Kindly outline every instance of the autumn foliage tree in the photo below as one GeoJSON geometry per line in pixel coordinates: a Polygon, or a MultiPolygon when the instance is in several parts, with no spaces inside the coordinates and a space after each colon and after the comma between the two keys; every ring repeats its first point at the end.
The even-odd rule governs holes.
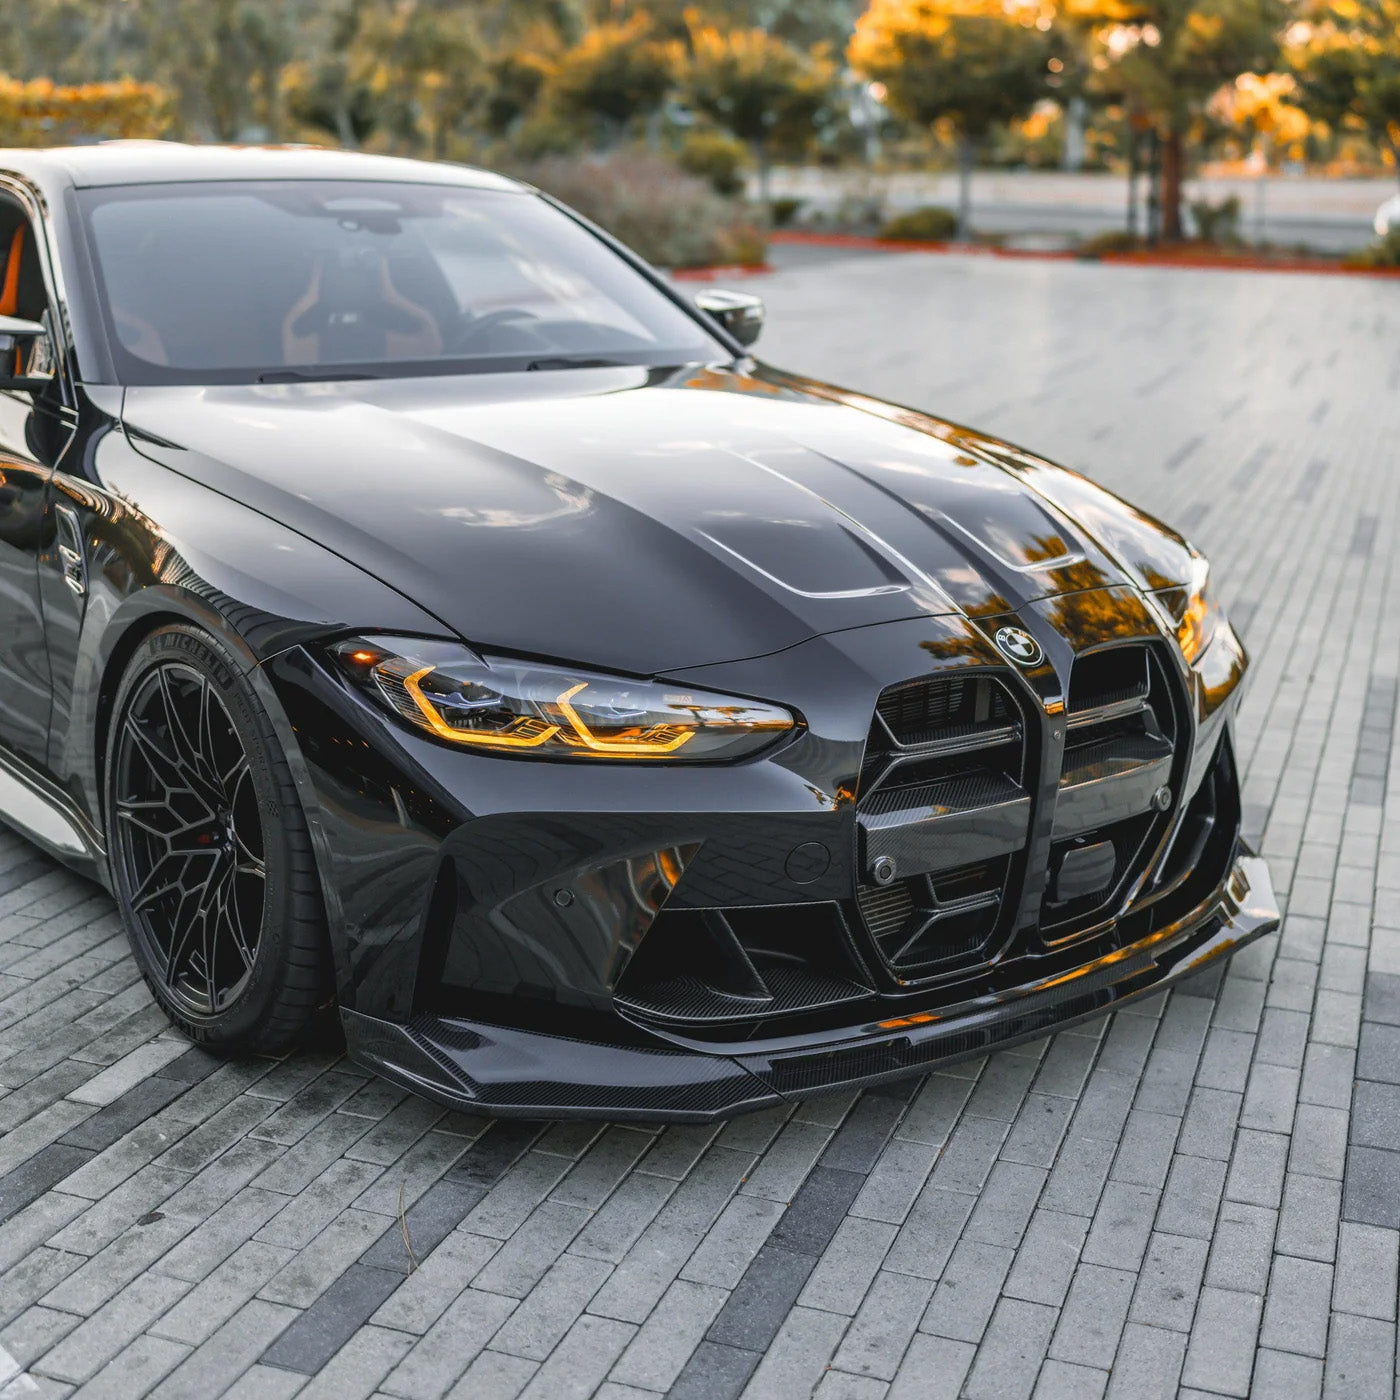
{"type": "Polygon", "coordinates": [[[1311,124],[1307,114],[1298,104],[1300,89],[1295,77],[1285,71],[1265,74],[1241,73],[1233,83],[1221,88],[1210,102],[1210,113],[1224,124],[1244,131],[1262,144],[1265,163],[1270,149],[1298,149],[1309,133],[1311,124]]]}
{"type": "Polygon", "coordinates": [[[578,42],[562,56],[545,92],[564,113],[588,117],[602,126],[605,144],[614,144],[633,121],[646,118],[660,109],[674,85],[679,55],[678,44],[654,37],[649,16],[641,12],[624,21],[603,23],[587,31],[578,42]]]}
{"type": "Polygon", "coordinates": [[[1299,100],[1308,113],[1338,131],[1350,128],[1364,133],[1389,155],[1396,175],[1400,179],[1400,0],[1333,0],[1313,4],[1288,36],[1300,89],[1299,100]]]}
{"type": "Polygon", "coordinates": [[[416,138],[428,155],[439,160],[448,154],[450,142],[473,118],[482,101],[487,59],[473,24],[454,6],[439,0],[399,0],[393,4],[365,5],[349,49],[349,82],[367,90],[379,108],[379,122],[404,140],[416,138]]]}
{"type": "Polygon", "coordinates": [[[1161,153],[1160,203],[1163,237],[1170,242],[1182,237],[1181,206],[1187,144],[1201,125],[1208,106],[1221,88],[1245,72],[1268,73],[1275,68],[1280,49],[1280,30],[1287,15],[1286,0],[1102,0],[1092,35],[1097,49],[1092,62],[1111,90],[1122,94],[1130,107],[1144,114],[1159,136],[1161,153]]]}
{"type": "Polygon", "coordinates": [[[1046,90],[1047,65],[1052,55],[1049,18],[1036,3],[998,0],[874,0],[858,21],[849,49],[850,64],[864,77],[883,84],[890,107],[905,120],[924,126],[947,122],[956,136],[959,161],[958,235],[965,238],[970,230],[970,176],[979,146],[994,126],[1024,117],[1046,90]]]}
{"type": "Polygon", "coordinates": [[[691,105],[750,147],[758,175],[761,198],[767,203],[769,170],[774,156],[800,150],[810,138],[816,118],[830,98],[835,78],[835,66],[820,48],[806,52],[760,29],[722,30],[711,25],[696,24],[690,35],[691,52],[684,73],[684,90],[691,105]]]}

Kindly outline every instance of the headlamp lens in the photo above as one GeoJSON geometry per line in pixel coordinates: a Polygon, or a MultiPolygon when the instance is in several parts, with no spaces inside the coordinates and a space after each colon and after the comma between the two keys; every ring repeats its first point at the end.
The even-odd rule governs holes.
{"type": "Polygon", "coordinates": [[[1205,560],[1197,558],[1190,582],[1182,587],[1160,591],[1155,595],[1175,630],[1178,643],[1188,663],[1194,665],[1208,648],[1226,619],[1215,597],[1205,560]]]}
{"type": "Polygon", "coordinates": [[[334,648],[335,659],[359,687],[386,704],[403,719],[440,740],[463,747],[518,756],[620,760],[721,761],[744,757],[763,749],[796,725],[790,712],[773,705],[687,689],[667,682],[637,681],[496,658],[484,659],[457,645],[401,639],[357,639],[334,648]]]}

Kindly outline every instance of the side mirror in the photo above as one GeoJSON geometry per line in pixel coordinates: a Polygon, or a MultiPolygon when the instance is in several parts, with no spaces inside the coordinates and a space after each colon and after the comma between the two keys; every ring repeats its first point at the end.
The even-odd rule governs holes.
{"type": "Polygon", "coordinates": [[[755,295],[716,288],[703,290],[696,294],[694,301],[697,307],[715,320],[738,342],[747,347],[758,339],[764,324],[765,312],[763,301],[755,295]]]}
{"type": "Polygon", "coordinates": [[[48,384],[53,374],[51,345],[46,327],[40,322],[0,315],[0,389],[38,389],[48,384]]]}

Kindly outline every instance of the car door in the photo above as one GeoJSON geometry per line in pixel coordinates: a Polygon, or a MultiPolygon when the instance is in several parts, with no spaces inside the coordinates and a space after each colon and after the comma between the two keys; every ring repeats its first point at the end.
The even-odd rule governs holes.
{"type": "MultiPolygon", "coordinates": [[[[40,766],[46,758],[51,702],[50,668],[39,587],[39,559],[53,544],[53,520],[48,495],[54,461],[71,435],[56,379],[51,390],[23,391],[0,390],[0,746],[40,766]]],[[[34,228],[22,207],[7,197],[0,198],[0,314],[43,320],[47,312],[47,295],[34,228]]]]}
{"type": "Polygon", "coordinates": [[[25,442],[25,425],[34,407],[14,394],[0,391],[0,744],[32,760],[42,759],[47,741],[50,687],[47,651],[39,600],[37,560],[46,541],[48,469],[33,456],[25,442]]]}

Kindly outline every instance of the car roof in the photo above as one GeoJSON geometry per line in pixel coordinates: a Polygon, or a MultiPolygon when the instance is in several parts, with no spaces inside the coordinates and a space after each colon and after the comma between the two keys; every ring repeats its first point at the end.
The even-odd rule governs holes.
{"type": "Polygon", "coordinates": [[[10,171],[50,189],[57,185],[92,187],[220,180],[370,180],[444,184],[502,190],[521,190],[529,187],[490,172],[456,164],[430,162],[309,146],[228,146],[187,144],[153,140],[118,140],[71,147],[0,149],[0,171],[10,171]]]}

